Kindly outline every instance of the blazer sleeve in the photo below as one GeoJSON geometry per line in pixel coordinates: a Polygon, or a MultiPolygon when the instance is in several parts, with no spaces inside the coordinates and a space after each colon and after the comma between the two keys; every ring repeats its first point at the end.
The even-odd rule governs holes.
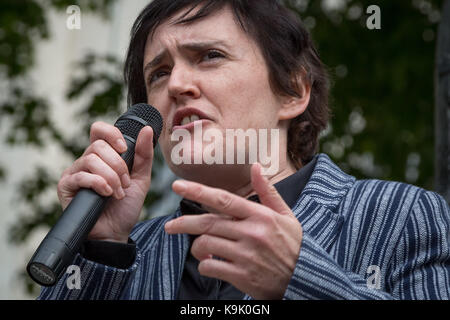
{"type": "Polygon", "coordinates": [[[42,287],[40,295],[37,299],[42,300],[119,300],[129,281],[134,275],[137,268],[140,263],[142,253],[137,249],[134,263],[128,269],[122,269],[106,265],[89,260],[78,254],[73,263],[74,266],[79,267],[80,275],[79,289],[76,285],[75,272],[71,273],[65,273],[54,287],[42,287]]]}
{"type": "Polygon", "coordinates": [[[410,213],[398,242],[386,269],[388,274],[382,274],[381,279],[383,283],[378,290],[362,275],[347,271],[337,264],[335,260],[306,233],[303,236],[299,257],[292,277],[285,293],[284,299],[372,299],[431,299],[450,299],[450,211],[448,203],[438,194],[428,191],[423,191],[410,213]]]}

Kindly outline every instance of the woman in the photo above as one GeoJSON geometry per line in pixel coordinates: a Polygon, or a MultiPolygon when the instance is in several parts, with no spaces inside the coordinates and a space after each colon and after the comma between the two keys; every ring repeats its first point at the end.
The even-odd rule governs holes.
{"type": "MultiPolygon", "coordinates": [[[[91,132],[91,144],[80,159],[64,172],[58,185],[58,195],[64,209],[80,188],[91,188],[102,195],[114,197],[92,231],[81,253],[73,263],[82,269],[81,290],[66,289],[64,277],[54,288],[42,290],[41,299],[79,298],[84,299],[227,299],[231,298],[284,299],[448,299],[450,270],[449,207],[440,196],[409,185],[383,181],[359,181],[343,172],[325,155],[316,153],[319,133],[326,125],[328,118],[326,73],[307,32],[295,16],[274,0],[170,1],[155,0],[145,8],[134,25],[125,69],[130,104],[145,101],[157,108],[165,120],[159,142],[166,161],[173,172],[184,180],[173,183],[173,191],[185,197],[176,213],[137,224],[144,199],[150,187],[153,152],[151,128],[144,128],[139,134],[132,173],[117,154],[125,151],[123,138],[117,128],[105,123],[94,123],[91,132]],[[277,139],[265,143],[279,146],[275,159],[278,170],[266,176],[260,164],[251,162],[227,164],[196,161],[213,142],[194,135],[197,128],[219,132],[226,145],[236,144],[237,135],[226,136],[230,129],[239,132],[275,130],[277,139]],[[184,151],[179,156],[190,161],[178,161],[174,148],[184,151]],[[181,132],[193,133],[180,141],[175,138],[181,132]],[[377,271],[373,277],[366,279],[370,270],[377,271]]],[[[244,154],[246,159],[255,158],[253,146],[250,142],[233,149],[233,157],[244,154]]],[[[261,150],[257,150],[256,160],[261,163],[261,150]]],[[[216,148],[215,154],[225,151],[216,148]]]]}

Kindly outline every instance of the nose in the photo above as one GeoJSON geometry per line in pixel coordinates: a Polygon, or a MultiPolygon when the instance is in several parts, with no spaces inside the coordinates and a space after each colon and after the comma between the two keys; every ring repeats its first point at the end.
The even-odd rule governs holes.
{"type": "Polygon", "coordinates": [[[195,79],[193,70],[187,66],[181,65],[177,65],[173,67],[170,76],[168,86],[169,95],[173,98],[177,100],[188,98],[194,99],[200,97],[200,91],[195,79]]]}

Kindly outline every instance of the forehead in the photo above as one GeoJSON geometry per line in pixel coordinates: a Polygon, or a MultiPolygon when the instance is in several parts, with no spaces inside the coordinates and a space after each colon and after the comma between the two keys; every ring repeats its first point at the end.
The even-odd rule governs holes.
{"type": "MultiPolygon", "coordinates": [[[[238,23],[232,11],[228,6],[224,6],[223,8],[205,17],[193,21],[187,24],[184,23],[180,24],[175,23],[190,9],[188,8],[182,10],[162,23],[155,29],[154,34],[150,33],[147,39],[145,49],[145,60],[149,59],[168,47],[172,45],[178,46],[184,43],[189,43],[201,41],[223,41],[230,45],[237,44],[242,44],[251,42],[249,38],[238,23]]],[[[186,16],[183,20],[192,16],[199,10],[196,8],[186,16]]]]}

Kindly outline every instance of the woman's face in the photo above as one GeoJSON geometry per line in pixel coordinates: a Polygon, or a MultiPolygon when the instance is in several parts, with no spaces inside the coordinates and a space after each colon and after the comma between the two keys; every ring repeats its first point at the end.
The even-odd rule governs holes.
{"type": "MultiPolygon", "coordinates": [[[[230,9],[226,7],[214,14],[189,24],[172,24],[183,12],[178,14],[159,26],[152,37],[147,40],[144,59],[144,73],[149,104],[157,108],[164,118],[164,127],[159,140],[166,161],[173,172],[183,178],[214,185],[213,179],[237,179],[229,174],[242,174],[241,179],[248,175],[249,164],[240,165],[174,164],[172,152],[173,147],[179,143],[194,145],[194,124],[189,122],[195,121],[197,129],[200,124],[203,130],[215,129],[222,133],[224,138],[226,129],[280,129],[279,112],[281,104],[279,97],[273,93],[269,83],[268,69],[260,50],[256,44],[241,28],[236,22],[230,9]],[[183,129],[192,134],[192,138],[181,141],[172,141],[172,135],[183,129]]],[[[280,131],[278,144],[281,150],[286,150],[285,133],[280,131]]],[[[191,158],[200,151],[192,148],[191,158]]],[[[199,142],[204,147],[209,143],[199,142]]],[[[223,144],[231,142],[224,139],[223,144]]]]}

